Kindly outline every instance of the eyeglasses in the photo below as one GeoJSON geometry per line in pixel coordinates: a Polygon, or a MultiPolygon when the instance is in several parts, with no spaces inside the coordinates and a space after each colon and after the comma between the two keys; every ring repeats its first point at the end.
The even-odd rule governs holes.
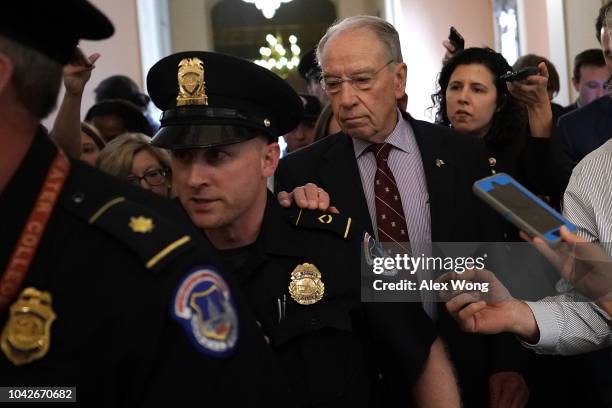
{"type": "Polygon", "coordinates": [[[168,169],[153,169],[144,173],[143,177],[139,177],[135,175],[130,175],[127,177],[127,181],[136,185],[140,185],[143,179],[151,186],[158,186],[164,184],[166,181],[169,173],[168,169]]]}
{"type": "Polygon", "coordinates": [[[329,94],[333,94],[339,92],[344,82],[347,82],[353,86],[353,88],[360,90],[369,90],[374,84],[376,75],[393,62],[389,61],[373,73],[369,74],[359,74],[353,77],[349,77],[344,79],[335,77],[322,77],[321,82],[322,88],[329,94]]]}

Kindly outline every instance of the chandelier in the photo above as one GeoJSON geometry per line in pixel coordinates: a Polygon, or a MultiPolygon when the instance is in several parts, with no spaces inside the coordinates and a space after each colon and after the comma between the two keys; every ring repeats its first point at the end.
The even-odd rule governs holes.
{"type": "Polygon", "coordinates": [[[262,11],[263,15],[268,19],[272,19],[274,17],[276,10],[280,7],[282,3],[287,3],[293,0],[243,0],[244,2],[254,4],[257,8],[257,9],[262,11]]]}
{"type": "Polygon", "coordinates": [[[288,49],[284,46],[282,37],[280,35],[276,36],[269,34],[266,37],[267,46],[261,47],[259,51],[261,59],[253,61],[257,64],[274,72],[285,79],[289,76],[290,72],[296,70],[299,63],[301,50],[299,46],[297,37],[294,34],[289,36],[289,45],[288,49]]]}

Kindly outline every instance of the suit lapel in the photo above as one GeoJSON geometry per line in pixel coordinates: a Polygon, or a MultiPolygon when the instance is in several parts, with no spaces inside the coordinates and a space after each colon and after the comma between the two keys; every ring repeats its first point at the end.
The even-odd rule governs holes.
{"type": "MultiPolygon", "coordinates": [[[[451,241],[452,215],[449,209],[453,208],[452,202],[455,198],[453,192],[453,176],[454,158],[444,139],[430,129],[426,129],[426,125],[407,116],[407,118],[412,126],[419,149],[423,165],[429,195],[432,241],[437,242],[451,241]]],[[[428,124],[429,127],[434,127],[428,124]]]]}
{"type": "Polygon", "coordinates": [[[319,177],[323,186],[329,193],[331,197],[331,202],[343,213],[360,222],[362,228],[368,231],[372,234],[372,224],[356,160],[352,142],[350,138],[342,134],[335,135],[336,140],[334,144],[325,154],[319,167],[319,177]]]}

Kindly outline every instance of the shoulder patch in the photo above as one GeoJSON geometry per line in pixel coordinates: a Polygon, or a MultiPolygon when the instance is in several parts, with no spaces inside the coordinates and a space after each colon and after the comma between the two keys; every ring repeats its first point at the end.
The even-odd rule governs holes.
{"type": "Polygon", "coordinates": [[[352,219],[342,214],[337,214],[320,211],[300,209],[288,216],[295,227],[316,230],[322,230],[331,232],[345,239],[350,239],[351,233],[352,219]]]}
{"type": "Polygon", "coordinates": [[[212,357],[227,357],[233,354],[238,339],[239,327],[238,316],[227,284],[214,268],[207,266],[202,266],[193,269],[182,279],[177,288],[171,306],[171,314],[173,318],[183,329],[191,342],[197,350],[212,357]]]}

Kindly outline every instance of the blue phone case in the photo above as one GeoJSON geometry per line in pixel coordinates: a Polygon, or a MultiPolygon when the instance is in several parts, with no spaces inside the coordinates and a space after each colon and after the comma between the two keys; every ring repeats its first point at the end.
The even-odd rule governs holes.
{"type": "Polygon", "coordinates": [[[558,243],[560,240],[560,227],[547,231],[539,231],[524,220],[518,214],[514,214],[506,205],[490,194],[490,191],[494,189],[493,182],[502,185],[511,184],[528,197],[534,204],[539,206],[565,226],[572,232],[576,233],[576,227],[555,210],[510,176],[504,173],[498,173],[498,174],[476,181],[473,186],[474,193],[482,199],[518,228],[526,232],[531,236],[538,236],[551,243],[558,243]]]}

